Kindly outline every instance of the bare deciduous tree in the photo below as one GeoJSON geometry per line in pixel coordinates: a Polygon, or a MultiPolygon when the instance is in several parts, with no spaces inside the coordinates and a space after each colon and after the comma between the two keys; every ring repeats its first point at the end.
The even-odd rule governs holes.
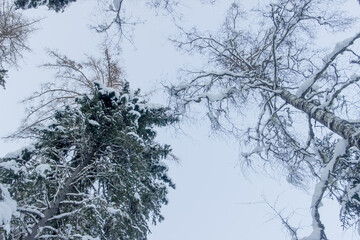
{"type": "Polygon", "coordinates": [[[13,66],[17,67],[19,58],[21,58],[23,50],[30,50],[26,43],[28,37],[30,33],[34,31],[34,23],[37,21],[32,21],[25,18],[20,12],[15,10],[14,6],[9,4],[7,1],[3,0],[0,3],[0,69],[0,86],[5,87],[5,81],[4,79],[7,71],[6,68],[13,66]]]}
{"type": "Polygon", "coordinates": [[[54,69],[56,72],[56,81],[44,83],[39,91],[33,93],[30,97],[26,98],[23,102],[27,104],[27,114],[18,132],[13,135],[20,138],[26,129],[36,126],[41,126],[53,113],[57,108],[75,104],[75,99],[85,95],[94,90],[95,86],[95,82],[101,82],[103,86],[115,89],[119,89],[124,86],[126,80],[122,77],[124,76],[117,60],[112,56],[107,47],[104,47],[103,54],[103,58],[97,59],[93,57],[88,57],[86,61],[79,63],[72,60],[67,57],[50,50],[49,54],[54,58],[54,62],[44,64],[42,67],[54,69]]]}
{"type": "Polygon", "coordinates": [[[360,75],[359,32],[339,43],[330,52],[315,43],[316,33],[321,30],[336,31],[349,29],[355,21],[339,10],[339,1],[297,0],[277,0],[266,6],[247,13],[236,3],[232,4],[225,21],[219,34],[201,33],[196,30],[185,31],[182,40],[173,40],[181,49],[192,52],[196,51],[208,56],[209,62],[205,70],[189,72],[179,85],[169,87],[172,101],[179,114],[184,114],[193,104],[204,104],[213,129],[235,134],[245,144],[253,148],[242,154],[245,164],[263,166],[271,165],[278,173],[286,172],[287,180],[292,184],[303,187],[313,179],[317,180],[311,208],[313,232],[307,239],[327,240],[324,225],[321,220],[319,210],[323,197],[328,194],[338,200],[342,207],[341,220],[346,227],[359,222],[360,204],[359,150],[360,146],[359,115],[359,87],[360,75]],[[258,115],[255,121],[248,115],[258,115]]]}
{"type": "MultiPolygon", "coordinates": [[[[143,20],[133,19],[127,6],[135,1],[121,0],[98,0],[98,7],[95,9],[97,10],[95,14],[98,15],[98,21],[93,27],[97,32],[101,33],[105,33],[108,35],[114,35],[113,30],[117,36],[129,38],[128,32],[130,28],[143,20]]],[[[38,0],[16,0],[15,5],[19,8],[25,9],[32,8],[36,8],[40,6],[47,6],[48,8],[57,12],[65,11],[66,7],[72,3],[77,1],[75,0],[54,0],[50,1],[38,0]]],[[[147,0],[136,3],[136,5],[143,3],[152,8],[157,9],[163,9],[169,13],[173,13],[175,7],[179,2],[176,0],[147,0]]]]}

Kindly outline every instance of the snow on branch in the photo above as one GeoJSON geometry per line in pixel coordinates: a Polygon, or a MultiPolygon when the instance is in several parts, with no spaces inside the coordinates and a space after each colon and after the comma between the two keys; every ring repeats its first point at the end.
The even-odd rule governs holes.
{"type": "Polygon", "coordinates": [[[320,218],[319,208],[323,205],[321,202],[325,193],[328,188],[329,183],[331,175],[334,171],[339,160],[346,152],[349,145],[348,140],[340,139],[336,144],[332,158],[323,169],[320,177],[320,181],[315,185],[311,206],[312,224],[313,230],[311,234],[307,237],[300,239],[303,240],[326,240],[327,238],[325,232],[325,227],[322,222],[320,218]]]}
{"type": "Polygon", "coordinates": [[[39,217],[44,217],[44,214],[38,210],[34,208],[26,207],[18,207],[17,210],[19,210],[21,212],[29,213],[37,215],[39,217]]]}
{"type": "Polygon", "coordinates": [[[346,39],[336,44],[336,45],[333,51],[329,54],[323,58],[324,63],[322,67],[320,69],[313,77],[306,80],[299,86],[297,92],[296,91],[296,96],[300,97],[304,97],[306,94],[314,84],[322,75],[336,58],[347,50],[347,48],[353,44],[356,40],[360,38],[360,33],[358,33],[351,37],[346,39]]]}
{"type": "MultiPolygon", "coordinates": [[[[285,172],[287,180],[294,185],[303,187],[313,180],[320,180],[313,201],[312,217],[314,218],[314,233],[308,239],[326,239],[324,228],[317,213],[326,190],[340,200],[348,189],[354,189],[353,176],[342,169],[336,169],[338,157],[345,152],[340,150],[351,146],[357,153],[360,148],[360,132],[358,124],[347,120],[358,116],[360,105],[359,83],[360,79],[359,69],[360,57],[354,45],[360,37],[358,30],[352,37],[338,43],[330,53],[322,59],[320,53],[324,50],[315,43],[316,32],[331,30],[340,31],[353,26],[353,19],[345,14],[334,3],[329,6],[327,1],[308,0],[304,1],[285,0],[275,1],[263,8],[259,7],[247,15],[247,19],[239,17],[241,6],[233,4],[230,12],[220,30],[216,33],[200,32],[194,28],[188,31],[182,29],[182,36],[172,41],[181,49],[189,53],[197,52],[202,55],[206,55],[208,60],[204,65],[202,71],[189,70],[180,80],[179,84],[168,88],[171,96],[171,101],[180,115],[193,116],[187,112],[197,104],[203,106],[210,121],[210,127],[214,130],[232,134],[243,144],[243,158],[246,165],[253,167],[256,163],[261,168],[281,169],[281,175],[285,172]],[[343,138],[337,145],[336,134],[343,138]],[[330,157],[336,144],[334,156],[330,157]]],[[[350,217],[358,219],[359,213],[358,206],[354,204],[350,217]]],[[[348,198],[355,194],[350,190],[348,198]]]]}
{"type": "Polygon", "coordinates": [[[13,215],[17,216],[18,215],[17,208],[17,202],[11,198],[10,194],[8,190],[4,185],[0,183],[0,230],[3,229],[7,234],[10,232],[11,226],[11,222],[13,215]]]}

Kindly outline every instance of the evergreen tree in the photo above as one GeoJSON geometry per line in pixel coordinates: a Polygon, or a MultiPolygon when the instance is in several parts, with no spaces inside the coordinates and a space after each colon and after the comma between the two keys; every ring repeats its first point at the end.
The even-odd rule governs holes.
{"type": "Polygon", "coordinates": [[[54,10],[57,12],[62,11],[64,10],[66,6],[70,4],[71,2],[75,2],[77,0],[16,0],[15,3],[15,5],[19,8],[36,8],[39,6],[46,5],[49,9],[54,10]]]}
{"type": "Polygon", "coordinates": [[[152,107],[141,98],[139,90],[131,92],[127,83],[118,91],[95,84],[95,88],[92,93],[76,100],[76,104],[59,110],[54,114],[49,125],[42,128],[38,126],[27,130],[35,140],[34,146],[25,148],[18,153],[9,154],[0,161],[0,183],[6,185],[13,199],[17,201],[19,214],[12,217],[10,233],[6,234],[6,239],[124,239],[145,239],[149,231],[149,221],[155,224],[163,219],[160,210],[161,206],[167,203],[166,195],[169,187],[175,187],[167,175],[167,167],[161,160],[168,157],[171,150],[169,145],[162,145],[154,141],[156,134],[154,127],[167,125],[178,120],[168,114],[168,108],[152,107]]]}

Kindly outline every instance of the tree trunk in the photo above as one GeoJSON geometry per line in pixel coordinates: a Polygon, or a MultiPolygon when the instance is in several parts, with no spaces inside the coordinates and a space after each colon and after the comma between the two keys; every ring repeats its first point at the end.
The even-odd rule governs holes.
{"type": "Polygon", "coordinates": [[[335,133],[339,135],[348,141],[350,146],[354,146],[360,149],[360,133],[359,129],[352,124],[345,120],[338,117],[333,113],[326,110],[313,103],[310,102],[304,98],[298,97],[286,90],[282,90],[279,95],[285,102],[302,111],[306,113],[313,119],[321,123],[335,133]]]}
{"type": "Polygon", "coordinates": [[[64,200],[65,200],[66,196],[70,191],[72,187],[71,185],[72,183],[83,168],[84,169],[90,162],[92,158],[93,160],[94,155],[94,151],[92,149],[86,156],[86,157],[80,165],[76,167],[75,171],[72,174],[66,181],[64,186],[60,192],[59,193],[57,198],[51,203],[50,207],[43,212],[44,216],[44,217],[39,220],[31,229],[31,233],[30,234],[26,236],[24,240],[35,240],[38,233],[39,229],[45,226],[46,226],[46,222],[57,214],[59,207],[60,203],[64,200]]]}

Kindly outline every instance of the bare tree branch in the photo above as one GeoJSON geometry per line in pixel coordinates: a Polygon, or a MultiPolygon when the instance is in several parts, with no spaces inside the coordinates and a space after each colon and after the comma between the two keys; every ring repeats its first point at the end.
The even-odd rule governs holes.
{"type": "Polygon", "coordinates": [[[358,182],[359,177],[353,173],[354,169],[359,169],[357,156],[360,148],[359,111],[360,106],[359,75],[359,32],[340,42],[330,51],[314,44],[317,30],[336,31],[350,28],[355,21],[342,11],[335,1],[308,0],[304,1],[286,0],[279,0],[244,15],[242,7],[237,4],[232,4],[222,28],[218,34],[200,32],[195,29],[188,31],[183,30],[182,36],[172,41],[181,49],[190,52],[198,52],[208,57],[208,63],[203,71],[189,71],[189,75],[184,77],[179,85],[168,86],[170,97],[170,104],[176,108],[180,116],[186,114],[194,104],[203,104],[211,123],[218,130],[234,134],[249,152],[242,153],[245,162],[265,169],[268,165],[279,174],[283,174],[289,182],[297,186],[304,187],[314,178],[318,181],[312,204],[313,234],[314,239],[327,240],[325,228],[320,218],[319,208],[326,193],[338,200],[343,207],[341,216],[344,225],[349,226],[351,221],[360,222],[360,196],[352,192],[360,188],[358,182]],[[350,150],[338,155],[336,142],[345,142],[350,150]],[[236,113],[246,111],[250,114],[240,115],[236,113]],[[255,121],[253,115],[259,116],[255,121]],[[354,164],[346,164],[347,160],[354,164]]]}
{"type": "Polygon", "coordinates": [[[34,25],[39,20],[30,20],[26,18],[18,11],[16,11],[14,6],[9,4],[6,0],[1,0],[0,3],[0,86],[5,87],[5,77],[7,70],[4,68],[13,67],[18,67],[18,62],[21,57],[23,52],[30,50],[26,42],[29,36],[35,29],[34,25]]]}

